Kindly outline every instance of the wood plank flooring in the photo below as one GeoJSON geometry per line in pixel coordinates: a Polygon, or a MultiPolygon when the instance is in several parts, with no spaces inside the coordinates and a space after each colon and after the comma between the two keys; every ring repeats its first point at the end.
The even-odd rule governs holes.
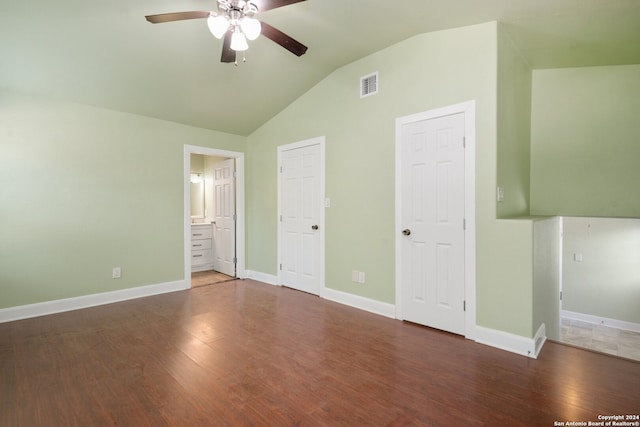
{"type": "Polygon", "coordinates": [[[71,426],[503,426],[553,426],[555,422],[598,421],[598,415],[636,414],[640,413],[640,363],[548,342],[537,361],[472,342],[460,337],[364,312],[296,291],[239,279],[226,283],[32,319],[0,324],[0,425],[4,427],[71,426]]]}

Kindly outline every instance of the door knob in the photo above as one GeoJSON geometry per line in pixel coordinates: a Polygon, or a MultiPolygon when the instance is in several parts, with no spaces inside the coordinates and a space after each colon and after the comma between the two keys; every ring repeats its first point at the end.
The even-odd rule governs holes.
{"type": "Polygon", "coordinates": [[[404,229],[402,232],[403,235],[408,236],[411,234],[411,230],[409,229],[404,229]]]}
{"type": "Polygon", "coordinates": [[[318,230],[319,226],[318,228],[318,225],[313,225],[311,226],[312,230],[318,230]]]}

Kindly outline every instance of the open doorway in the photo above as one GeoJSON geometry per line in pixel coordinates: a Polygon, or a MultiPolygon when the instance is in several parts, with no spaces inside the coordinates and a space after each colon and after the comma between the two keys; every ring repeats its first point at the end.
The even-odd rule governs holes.
{"type": "Polygon", "coordinates": [[[560,320],[560,341],[569,344],[600,352],[640,361],[640,312],[638,308],[640,299],[640,218],[610,218],[562,217],[562,270],[560,320]]]}
{"type": "Polygon", "coordinates": [[[186,145],[184,152],[184,219],[185,281],[189,287],[197,287],[244,277],[244,153],[186,145]]]}

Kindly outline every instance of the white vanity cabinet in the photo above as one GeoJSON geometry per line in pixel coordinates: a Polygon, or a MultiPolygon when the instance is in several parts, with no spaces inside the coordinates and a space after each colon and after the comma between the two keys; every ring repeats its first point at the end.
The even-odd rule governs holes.
{"type": "Polygon", "coordinates": [[[213,269],[213,230],[211,222],[206,224],[191,224],[191,272],[209,270],[213,269]]]}

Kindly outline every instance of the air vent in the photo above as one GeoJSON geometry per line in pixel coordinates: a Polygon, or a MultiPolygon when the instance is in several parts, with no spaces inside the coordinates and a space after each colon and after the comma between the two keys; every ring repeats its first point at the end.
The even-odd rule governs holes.
{"type": "Polygon", "coordinates": [[[378,91],[378,72],[362,77],[360,81],[360,98],[376,94],[378,91]]]}

